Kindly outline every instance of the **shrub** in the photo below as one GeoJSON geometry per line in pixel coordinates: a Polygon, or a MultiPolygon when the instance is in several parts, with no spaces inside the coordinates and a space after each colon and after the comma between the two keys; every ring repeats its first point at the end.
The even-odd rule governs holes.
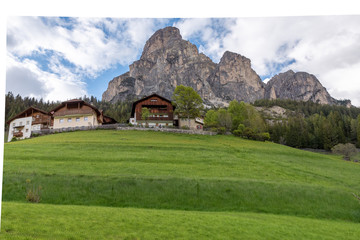
{"type": "Polygon", "coordinates": [[[39,203],[41,199],[41,186],[39,186],[37,187],[31,184],[31,180],[29,179],[27,179],[26,182],[27,183],[26,198],[27,201],[35,203],[39,203]]]}
{"type": "Polygon", "coordinates": [[[256,139],[256,134],[254,130],[248,127],[246,127],[243,132],[243,137],[250,139],[256,139]]]}
{"type": "Polygon", "coordinates": [[[244,131],[245,129],[245,125],[243,124],[239,124],[238,128],[237,129],[233,131],[233,134],[236,136],[243,136],[244,131]]]}
{"type": "Polygon", "coordinates": [[[270,134],[267,132],[261,132],[263,133],[259,133],[257,134],[257,138],[256,140],[262,141],[266,141],[270,140],[270,134]]]}
{"type": "Polygon", "coordinates": [[[218,134],[225,134],[226,132],[226,128],[224,127],[218,127],[216,131],[218,134]]]}
{"type": "Polygon", "coordinates": [[[185,125],[180,128],[184,130],[188,130],[191,129],[187,126],[185,125]]]}
{"type": "Polygon", "coordinates": [[[357,151],[357,150],[354,144],[349,143],[343,144],[342,145],[341,143],[336,145],[331,149],[334,154],[338,154],[343,155],[344,160],[348,160],[349,161],[353,155],[356,155],[357,151]]]}
{"type": "Polygon", "coordinates": [[[37,137],[41,135],[38,133],[33,133],[32,132],[31,137],[37,137]]]}

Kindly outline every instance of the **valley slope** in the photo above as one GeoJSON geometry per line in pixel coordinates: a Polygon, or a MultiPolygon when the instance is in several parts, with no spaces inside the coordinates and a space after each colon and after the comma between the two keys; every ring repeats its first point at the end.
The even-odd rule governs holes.
{"type": "Polygon", "coordinates": [[[218,239],[240,237],[251,239],[283,239],[290,235],[292,239],[355,239],[359,235],[360,213],[360,203],[351,193],[360,194],[359,179],[360,167],[358,163],[343,161],[340,156],[324,155],[303,151],[268,142],[257,142],[224,135],[213,136],[191,135],[145,131],[127,131],[97,130],[56,134],[5,144],[2,234],[5,238],[20,239],[57,237],[61,239],[82,239],[94,236],[127,239],[166,239],[168,235],[176,239],[189,239],[194,236],[198,239],[218,239]],[[40,188],[41,203],[36,204],[28,203],[25,198],[29,189],[40,188]],[[60,226],[64,231],[56,230],[60,226]]]}

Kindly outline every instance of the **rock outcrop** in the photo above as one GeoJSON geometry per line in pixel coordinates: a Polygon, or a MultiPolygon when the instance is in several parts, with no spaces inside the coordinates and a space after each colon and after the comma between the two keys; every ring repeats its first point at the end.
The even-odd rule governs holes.
{"type": "Polygon", "coordinates": [[[252,102],[258,99],[289,99],[307,101],[309,100],[325,104],[332,104],[337,103],[314,76],[303,72],[296,73],[290,71],[276,75],[267,84],[263,83],[258,75],[251,67],[251,60],[239,54],[226,51],[218,64],[213,62],[210,58],[199,52],[195,45],[183,39],[178,28],[172,27],[167,27],[157,31],[149,38],[144,47],[141,57],[129,66],[130,71],[119,76],[110,81],[107,89],[103,94],[102,98],[105,102],[138,98],[155,93],[170,99],[176,86],[181,85],[190,86],[197,91],[207,105],[220,106],[226,106],[230,101],[235,99],[239,101],[252,102]]]}
{"type": "Polygon", "coordinates": [[[235,99],[239,101],[252,102],[258,99],[264,98],[264,94],[265,90],[264,85],[260,78],[256,73],[251,67],[251,61],[247,58],[238,54],[226,51],[222,57],[219,63],[214,74],[213,78],[208,80],[211,86],[217,97],[229,101],[235,99]]]}
{"type": "Polygon", "coordinates": [[[265,99],[290,99],[300,101],[311,101],[322,104],[337,104],[337,100],[331,97],[327,90],[323,87],[319,81],[314,75],[304,72],[295,72],[291,70],[274,76],[266,85],[265,99]]]}

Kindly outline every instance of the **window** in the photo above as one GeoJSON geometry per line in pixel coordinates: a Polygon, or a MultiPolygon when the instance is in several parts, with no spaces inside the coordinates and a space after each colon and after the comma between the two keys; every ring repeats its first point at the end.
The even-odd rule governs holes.
{"type": "Polygon", "coordinates": [[[29,121],[26,121],[26,125],[29,125],[29,121]]]}
{"type": "Polygon", "coordinates": [[[72,120],[72,118],[68,118],[67,121],[67,122],[71,122],[72,120]]]}
{"type": "Polygon", "coordinates": [[[26,129],[26,133],[27,133],[29,129],[26,129]]]}
{"type": "Polygon", "coordinates": [[[14,126],[12,127],[15,127],[15,123],[11,124],[14,126]]]}
{"type": "Polygon", "coordinates": [[[84,121],[88,121],[88,117],[86,115],[84,118],[84,121]]]}
{"type": "Polygon", "coordinates": [[[22,122],[20,122],[19,124],[21,127],[22,123],[22,122]]]}
{"type": "Polygon", "coordinates": [[[37,113],[36,118],[39,118],[39,115],[37,113]]]}
{"type": "Polygon", "coordinates": [[[157,102],[157,99],[152,99],[149,101],[153,102],[157,102]]]}
{"type": "Polygon", "coordinates": [[[163,115],[163,117],[168,117],[168,115],[163,115]]]}
{"type": "Polygon", "coordinates": [[[80,118],[78,116],[76,119],[76,122],[80,122],[80,118]]]}
{"type": "Polygon", "coordinates": [[[59,119],[59,123],[63,123],[64,121],[64,119],[59,119]]]}

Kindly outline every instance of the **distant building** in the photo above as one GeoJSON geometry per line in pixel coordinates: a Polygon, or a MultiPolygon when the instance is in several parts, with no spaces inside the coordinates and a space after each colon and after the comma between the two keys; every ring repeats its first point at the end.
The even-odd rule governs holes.
{"type": "Polygon", "coordinates": [[[63,102],[58,106],[51,111],[51,116],[52,114],[54,121],[53,128],[56,129],[74,127],[91,127],[100,125],[108,123],[113,123],[114,119],[107,117],[104,118],[103,113],[94,106],[82,100],[76,99],[63,102]]]}
{"type": "Polygon", "coordinates": [[[163,97],[156,94],[151,95],[143,98],[139,100],[134,102],[132,105],[131,117],[129,121],[132,125],[141,125],[145,126],[146,121],[149,127],[157,127],[174,126],[174,107],[171,102],[171,101],[163,97]],[[143,119],[141,113],[143,108],[148,108],[150,112],[150,116],[147,120],[143,119]]]}
{"type": "MultiPolygon", "coordinates": [[[[203,118],[196,117],[198,118],[191,118],[190,121],[190,129],[193,130],[203,130],[204,121],[203,118]]],[[[179,118],[178,123],[179,128],[185,127],[189,127],[189,122],[187,118],[179,118]]]]}
{"type": "MultiPolygon", "coordinates": [[[[180,128],[184,126],[188,127],[188,119],[179,117],[174,114],[175,107],[172,105],[171,101],[155,93],[145,97],[133,103],[132,108],[131,117],[129,121],[132,125],[140,125],[145,126],[147,121],[148,127],[162,127],[171,126],[180,127],[180,128]],[[146,120],[141,117],[142,108],[148,108],[150,111],[150,117],[146,120]]],[[[190,118],[190,129],[195,130],[203,130],[203,125],[204,123],[202,118],[190,118]]]]}
{"type": "Polygon", "coordinates": [[[42,110],[38,109],[34,107],[29,107],[29,108],[20,113],[8,121],[9,126],[8,143],[14,138],[21,139],[30,138],[32,131],[38,131],[44,129],[48,129],[52,127],[52,118],[50,114],[42,110]]]}

